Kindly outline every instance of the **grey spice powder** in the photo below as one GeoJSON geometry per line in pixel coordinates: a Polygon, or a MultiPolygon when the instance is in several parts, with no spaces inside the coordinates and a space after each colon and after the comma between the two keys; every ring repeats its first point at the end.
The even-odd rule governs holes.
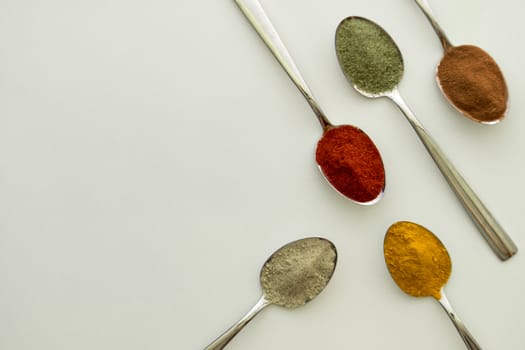
{"type": "Polygon", "coordinates": [[[265,299],[271,303],[289,308],[294,308],[303,305],[317,296],[325,287],[329,281],[334,271],[337,257],[335,246],[328,240],[316,237],[311,237],[292,242],[286,245],[273,254],[264,265],[261,271],[260,278],[265,299]]]}
{"type": "Polygon", "coordinates": [[[372,21],[359,17],[348,17],[341,22],[337,28],[335,42],[337,56],[341,67],[345,75],[354,85],[357,89],[365,93],[375,95],[393,90],[399,82],[403,74],[403,63],[402,56],[396,44],[384,30],[372,21]]]}

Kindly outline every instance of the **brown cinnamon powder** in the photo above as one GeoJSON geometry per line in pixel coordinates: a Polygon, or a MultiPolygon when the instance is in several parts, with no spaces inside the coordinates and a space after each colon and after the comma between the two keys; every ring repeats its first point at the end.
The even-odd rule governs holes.
{"type": "Polygon", "coordinates": [[[463,45],[448,48],[437,70],[438,79],[442,90],[454,106],[470,118],[482,123],[493,123],[503,118],[507,107],[508,93],[504,78],[497,64],[490,55],[478,47],[470,45],[463,45]]]}

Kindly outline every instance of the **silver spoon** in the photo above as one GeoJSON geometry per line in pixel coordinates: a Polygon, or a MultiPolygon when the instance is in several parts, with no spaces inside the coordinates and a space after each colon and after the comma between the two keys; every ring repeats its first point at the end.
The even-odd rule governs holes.
{"type": "Polygon", "coordinates": [[[383,196],[385,184],[385,175],[383,163],[379,152],[371,139],[360,129],[350,125],[342,125],[336,126],[330,123],[306,83],[263,8],[257,0],[234,0],[237,4],[304,97],[316,115],[323,129],[323,136],[318,143],[316,153],[316,160],[321,171],[332,187],[341,194],[359,204],[369,205],[377,203],[383,196]],[[333,139],[343,136],[345,141],[334,146],[333,139]],[[329,154],[338,155],[328,159],[323,154],[329,154]]]}
{"type": "Polygon", "coordinates": [[[475,121],[485,124],[493,124],[501,121],[504,117],[507,109],[508,91],[503,75],[497,64],[491,56],[479,47],[470,45],[453,46],[435,18],[427,1],[423,0],[415,0],[417,4],[429,21],[439,38],[444,50],[444,55],[437,68],[436,78],[441,91],[453,106],[465,116],[475,121]],[[464,98],[464,93],[457,95],[455,86],[459,85],[466,93],[473,94],[483,101],[486,108],[480,108],[479,104],[473,103],[471,99],[464,98]],[[466,69],[456,64],[459,57],[472,68],[466,69]],[[484,77],[483,85],[478,84],[480,75],[484,77]],[[441,74],[446,70],[450,73],[446,76],[441,74]],[[476,80],[468,77],[472,75],[477,75],[476,80]]]}
{"type": "Polygon", "coordinates": [[[252,309],[236,323],[204,349],[207,350],[222,350],[244,326],[249,322],[263,309],[272,303],[287,308],[294,308],[304,305],[313,299],[325,288],[332,276],[337,262],[337,252],[333,243],[326,239],[317,237],[309,237],[289,243],[276,251],[264,264],[260,273],[260,279],[263,295],[252,309]]]}
{"type": "Polygon", "coordinates": [[[482,350],[479,345],[453,309],[445,294],[444,287],[450,276],[452,263],[446,248],[434,234],[423,226],[410,222],[397,222],[388,228],[384,241],[384,256],[387,267],[394,281],[407,294],[417,297],[426,297],[430,296],[436,299],[447,313],[460,335],[469,350],[482,350]]]}
{"type": "Polygon", "coordinates": [[[517,247],[441,150],[412,112],[402,98],[397,87],[402,77],[404,68],[401,52],[391,37],[377,24],[367,19],[360,17],[348,17],[339,24],[336,34],[336,49],[339,62],[345,75],[355,89],[364,96],[371,98],[387,97],[397,105],[411,125],[460,201],[488,243],[501,260],[505,260],[517,253],[517,247]]]}

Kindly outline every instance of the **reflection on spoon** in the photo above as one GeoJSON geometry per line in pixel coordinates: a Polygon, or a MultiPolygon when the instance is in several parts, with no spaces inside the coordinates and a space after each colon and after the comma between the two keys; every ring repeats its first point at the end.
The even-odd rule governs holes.
{"type": "Polygon", "coordinates": [[[348,17],[339,24],[336,34],[336,48],[338,60],[345,75],[356,90],[365,96],[370,98],[387,97],[396,103],[414,129],[420,139],[460,201],[488,243],[501,260],[505,260],[517,253],[517,247],[451,163],[428,133],[403,100],[397,88],[402,77],[404,68],[402,56],[397,46],[390,36],[377,24],[367,19],[360,17],[348,17]]]}
{"type": "Polygon", "coordinates": [[[427,229],[417,224],[410,222],[397,222],[388,229],[384,241],[384,256],[387,267],[394,281],[404,292],[412,296],[419,297],[430,296],[435,298],[445,310],[463,339],[468,349],[477,350],[481,348],[452,308],[444,292],[444,286],[448,280],[451,273],[451,260],[445,247],[435,235],[427,229]]]}
{"type": "Polygon", "coordinates": [[[505,115],[508,102],[508,90],[502,72],[492,57],[478,46],[469,45],[453,46],[434,17],[426,0],[415,0],[418,5],[432,25],[442,44],[444,51],[444,56],[437,68],[437,79],[440,89],[456,109],[472,120],[486,124],[493,124],[499,122],[505,115]]]}
{"type": "Polygon", "coordinates": [[[336,126],[331,124],[317,102],[275,29],[265,12],[257,0],[234,0],[289,76],[305,98],[316,115],[323,128],[323,136],[318,143],[316,153],[316,160],[322,173],[335,190],[344,196],[359,204],[374,204],[380,200],[384,192],[385,182],[385,172],[380,153],[375,145],[365,132],[358,128],[350,125],[344,125],[336,126]]]}
{"type": "Polygon", "coordinates": [[[337,260],[337,252],[333,243],[326,239],[317,237],[309,237],[289,243],[279,249],[265,262],[260,273],[260,279],[263,295],[253,308],[240,320],[204,349],[207,350],[219,350],[224,348],[241,329],[268,305],[273,304],[288,308],[295,308],[303,305],[315,298],[327,285],[334,272],[337,260]]]}

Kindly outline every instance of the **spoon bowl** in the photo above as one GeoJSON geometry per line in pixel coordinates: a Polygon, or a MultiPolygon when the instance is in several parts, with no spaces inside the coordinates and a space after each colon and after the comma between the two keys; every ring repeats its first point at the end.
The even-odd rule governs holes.
{"type": "Polygon", "coordinates": [[[261,270],[260,277],[264,298],[270,303],[288,308],[295,308],[304,305],[313,299],[325,288],[332,276],[336,265],[337,255],[335,246],[328,240],[317,237],[303,239],[289,243],[278,250],[266,261],[261,270]]]}
{"type": "Polygon", "coordinates": [[[349,125],[333,125],[328,119],[316,100],[263,8],[257,0],[234,0],[304,97],[314,112],[323,129],[323,135],[318,143],[316,151],[316,161],[322,174],[332,187],[340,194],[358,204],[367,205],[377,203],[383,196],[385,185],[385,172],[383,162],[378,149],[368,135],[357,127],[349,125]]]}
{"type": "Polygon", "coordinates": [[[375,23],[365,18],[357,16],[351,16],[341,21],[336,30],[335,45],[338,61],[347,79],[356,91],[369,98],[388,97],[396,89],[402,78],[404,71],[404,64],[401,52],[388,33],[375,23]]]}
{"type": "Polygon", "coordinates": [[[207,350],[219,350],[224,348],[242,328],[254,318],[261,310],[272,304],[291,309],[299,307],[309,302],[322,292],[332,277],[337,261],[337,251],[333,243],[326,239],[318,237],[308,237],[287,244],[275,251],[264,263],[260,273],[260,282],[262,290],[262,296],[252,309],[236,323],[204,349],[207,350]]]}
{"type": "Polygon", "coordinates": [[[489,54],[479,47],[472,45],[453,46],[434,16],[426,0],[415,0],[417,4],[429,21],[439,38],[444,50],[444,55],[437,67],[436,78],[439,88],[447,99],[458,111],[471,120],[484,124],[495,124],[502,120],[505,116],[508,104],[508,89],[503,74],[495,61],[489,54]]]}
{"type": "Polygon", "coordinates": [[[387,267],[393,279],[401,290],[414,297],[422,297],[431,296],[438,300],[441,298],[441,291],[451,275],[452,265],[450,257],[447,250],[440,240],[430,231],[422,226],[411,222],[401,221],[390,226],[385,236],[384,243],[384,256],[387,267]]]}
{"type": "Polygon", "coordinates": [[[462,114],[472,120],[484,124],[494,124],[500,122],[505,116],[508,103],[508,90],[502,72],[493,58],[486,52],[477,46],[469,45],[448,47],[436,70],[436,78],[439,88],[451,104],[462,114]]]}
{"type": "Polygon", "coordinates": [[[371,205],[377,203],[384,195],[385,180],[384,166],[378,149],[365,132],[358,128],[350,125],[341,125],[327,128],[317,144],[316,153],[316,161],[321,172],[336,191],[346,197],[361,205],[371,205]]]}
{"type": "Polygon", "coordinates": [[[402,98],[397,87],[402,78],[404,70],[403,58],[397,45],[387,32],[377,24],[365,18],[356,16],[343,19],[337,28],[335,38],[335,44],[338,60],[343,72],[354,88],[360,93],[369,98],[387,97],[396,104],[409,122],[452,189],[483,236],[501,260],[505,260],[517,253],[517,247],[445,155],[402,98]]]}
{"type": "Polygon", "coordinates": [[[452,264],[447,249],[439,239],[428,229],[415,223],[405,221],[401,221],[390,226],[385,236],[384,243],[384,256],[388,271],[399,288],[409,295],[416,297],[432,297],[436,299],[447,313],[469,350],[480,350],[481,348],[454,311],[444,292],[444,287],[450,277],[452,264]]]}

